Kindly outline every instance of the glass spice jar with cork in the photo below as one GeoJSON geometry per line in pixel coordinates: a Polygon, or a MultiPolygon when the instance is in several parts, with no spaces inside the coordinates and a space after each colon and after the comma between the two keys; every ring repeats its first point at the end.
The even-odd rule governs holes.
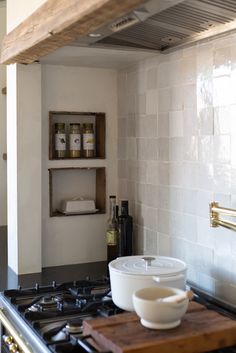
{"type": "Polygon", "coordinates": [[[91,158],[95,157],[95,137],[93,125],[92,123],[84,123],[83,126],[83,156],[86,158],[91,158]]]}
{"type": "Polygon", "coordinates": [[[55,154],[56,158],[65,158],[66,156],[66,136],[65,127],[65,123],[55,123],[55,154]]]}
{"type": "Polygon", "coordinates": [[[77,158],[81,157],[81,137],[80,124],[78,123],[72,123],[70,124],[69,139],[69,156],[72,158],[77,158]]]}

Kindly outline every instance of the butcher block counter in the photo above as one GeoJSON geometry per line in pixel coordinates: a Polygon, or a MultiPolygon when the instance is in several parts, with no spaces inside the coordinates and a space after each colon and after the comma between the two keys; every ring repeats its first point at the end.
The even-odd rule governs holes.
{"type": "Polygon", "coordinates": [[[202,305],[195,302],[191,302],[187,312],[183,318],[180,326],[167,330],[154,330],[145,328],[141,324],[138,316],[134,313],[128,312],[106,318],[84,321],[84,335],[91,335],[100,348],[115,353],[194,353],[207,352],[224,347],[236,345],[236,321],[235,321],[212,310],[208,310],[202,305]]]}

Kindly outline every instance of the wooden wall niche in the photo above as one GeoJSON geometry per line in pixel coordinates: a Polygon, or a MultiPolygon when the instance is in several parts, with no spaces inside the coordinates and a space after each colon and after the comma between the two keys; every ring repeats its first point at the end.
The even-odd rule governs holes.
{"type": "Polygon", "coordinates": [[[106,211],[106,176],[105,167],[77,168],[49,168],[49,201],[50,217],[75,215],[96,214],[104,214],[106,211]],[[80,198],[95,200],[95,206],[98,211],[94,213],[89,212],[81,214],[80,213],[74,214],[63,214],[60,210],[61,201],[76,198],[80,198]]]}
{"type": "Polygon", "coordinates": [[[95,156],[91,159],[105,159],[105,140],[106,136],[105,125],[105,113],[84,112],[80,112],[50,111],[49,114],[49,160],[62,159],[89,159],[83,157],[77,158],[73,158],[69,157],[69,123],[80,123],[81,127],[83,123],[94,123],[95,141],[95,156]],[[64,122],[66,125],[67,145],[66,158],[60,158],[56,157],[55,152],[55,123],[59,122],[64,122]]]}

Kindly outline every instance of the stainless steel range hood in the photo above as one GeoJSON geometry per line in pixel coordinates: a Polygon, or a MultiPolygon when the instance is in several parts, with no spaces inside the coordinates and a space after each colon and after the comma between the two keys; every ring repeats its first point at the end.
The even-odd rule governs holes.
{"type": "Polygon", "coordinates": [[[133,11],[90,34],[71,44],[79,46],[110,48],[115,48],[155,50],[166,52],[189,45],[196,42],[228,33],[236,31],[236,0],[152,0],[146,2],[140,7],[133,11]]]}

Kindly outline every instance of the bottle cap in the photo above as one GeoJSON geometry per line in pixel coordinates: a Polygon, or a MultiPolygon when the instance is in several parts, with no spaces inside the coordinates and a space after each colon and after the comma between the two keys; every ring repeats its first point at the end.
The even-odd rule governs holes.
{"type": "Polygon", "coordinates": [[[65,127],[65,123],[55,123],[55,127],[60,129],[64,129],[65,127]]]}
{"type": "Polygon", "coordinates": [[[84,129],[93,129],[93,123],[84,123],[83,126],[84,129]]]}

